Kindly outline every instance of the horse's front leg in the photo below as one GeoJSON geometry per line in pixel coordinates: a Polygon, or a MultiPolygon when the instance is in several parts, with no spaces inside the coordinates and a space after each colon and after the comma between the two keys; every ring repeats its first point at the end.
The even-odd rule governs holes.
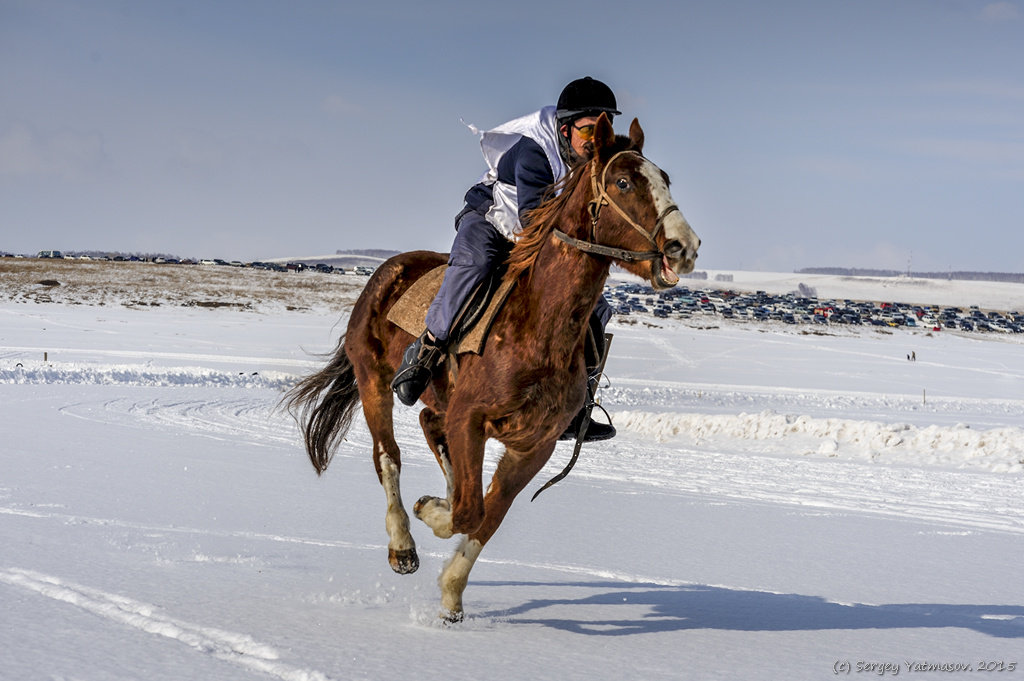
{"type": "Polygon", "coordinates": [[[438,457],[446,480],[447,493],[445,498],[425,495],[418,500],[414,506],[414,515],[430,527],[436,536],[443,539],[450,538],[453,534],[452,509],[452,493],[453,485],[450,460],[445,452],[438,457]]]}
{"type": "Polygon", "coordinates": [[[463,594],[468,582],[469,575],[484,546],[497,530],[515,498],[546,464],[556,444],[553,440],[528,452],[508,450],[499,462],[484,500],[484,515],[479,527],[464,539],[441,573],[439,583],[441,590],[442,616],[449,621],[455,622],[463,619],[463,594]]]}
{"type": "Polygon", "coordinates": [[[457,533],[468,534],[476,530],[482,522],[484,511],[482,484],[482,471],[485,440],[482,427],[471,419],[451,419],[453,411],[449,409],[448,434],[451,445],[450,453],[442,450],[435,452],[445,474],[447,485],[447,499],[428,496],[422,497],[414,507],[414,514],[428,525],[438,537],[447,538],[457,533]]]}
{"type": "Polygon", "coordinates": [[[456,551],[446,564],[439,578],[441,593],[442,617],[450,622],[457,622],[462,620],[464,616],[463,601],[463,594],[468,583],[469,574],[483,548],[481,540],[465,536],[456,551]]]}
{"type": "Polygon", "coordinates": [[[439,414],[428,407],[420,412],[420,423],[429,446],[442,470],[446,483],[446,496],[442,498],[427,495],[420,498],[414,507],[414,514],[430,527],[439,538],[448,538],[452,536],[451,507],[453,488],[452,470],[445,430],[445,419],[443,414],[439,414]]]}

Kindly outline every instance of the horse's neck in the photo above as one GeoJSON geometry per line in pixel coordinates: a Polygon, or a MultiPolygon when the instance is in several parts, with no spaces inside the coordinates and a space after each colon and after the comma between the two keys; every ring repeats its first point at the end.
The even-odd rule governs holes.
{"type": "Polygon", "coordinates": [[[538,346],[555,356],[572,354],[581,342],[591,313],[603,289],[609,270],[608,262],[565,247],[553,239],[540,252],[529,276],[526,291],[529,301],[527,306],[536,316],[537,323],[530,325],[538,346]]]}
{"type": "Polygon", "coordinates": [[[603,290],[604,284],[609,272],[609,264],[604,260],[587,254],[552,240],[538,257],[533,277],[546,283],[540,287],[539,294],[550,307],[562,309],[566,312],[579,308],[590,310],[603,290]]]}

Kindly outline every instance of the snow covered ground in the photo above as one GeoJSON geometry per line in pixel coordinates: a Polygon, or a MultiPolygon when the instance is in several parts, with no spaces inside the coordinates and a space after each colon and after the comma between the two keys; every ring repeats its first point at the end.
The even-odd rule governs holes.
{"type": "MultiPolygon", "coordinates": [[[[275,408],[283,390],[319,362],[311,354],[332,349],[345,313],[320,305],[228,307],[94,305],[87,299],[62,303],[0,301],[0,678],[7,680],[338,679],[446,678],[451,679],[819,679],[842,675],[930,674],[964,665],[1014,678],[1024,663],[1024,348],[1017,338],[863,328],[842,331],[744,323],[637,319],[617,321],[604,401],[621,433],[617,439],[587,446],[572,475],[530,503],[528,496],[565,463],[572,446],[560,444],[552,461],[516,504],[470,576],[465,623],[440,626],[436,575],[454,547],[414,520],[423,565],[415,575],[397,576],[387,567],[383,494],[372,471],[366,427],[358,421],[324,477],[316,478],[289,418],[275,408]]],[[[443,492],[443,480],[421,438],[414,409],[399,407],[395,418],[405,460],[405,501],[443,492]]],[[[969,294],[1004,309],[1023,307],[1010,289],[988,285],[969,294]]],[[[771,291],[766,277],[748,285],[771,291]]]]}

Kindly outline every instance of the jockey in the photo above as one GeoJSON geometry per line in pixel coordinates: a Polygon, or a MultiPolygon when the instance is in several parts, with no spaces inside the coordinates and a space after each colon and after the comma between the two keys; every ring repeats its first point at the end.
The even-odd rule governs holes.
{"type": "MultiPolygon", "coordinates": [[[[465,196],[465,206],[456,219],[456,234],[442,284],[427,313],[425,333],[407,348],[391,385],[401,402],[408,405],[414,404],[443,364],[453,323],[472,293],[508,255],[517,236],[522,230],[522,220],[529,211],[538,207],[551,185],[564,178],[572,167],[589,159],[593,152],[594,127],[600,114],[605,113],[610,119],[619,114],[614,94],[607,85],[588,76],[571,82],[563,89],[555,106],[547,106],[534,113],[515,119],[482,134],[481,146],[488,168],[481,181],[471,187],[465,196]]],[[[586,440],[608,439],[616,433],[611,425],[594,422],[587,429],[586,440]]],[[[603,328],[612,315],[611,307],[602,295],[593,311],[603,328]]],[[[575,438],[575,428],[582,421],[579,414],[563,438],[575,438]]]]}

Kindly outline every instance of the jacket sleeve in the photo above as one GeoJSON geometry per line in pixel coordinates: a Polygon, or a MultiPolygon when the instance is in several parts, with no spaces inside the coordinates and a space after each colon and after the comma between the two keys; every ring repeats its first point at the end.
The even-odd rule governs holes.
{"type": "Polygon", "coordinates": [[[523,137],[503,156],[499,165],[499,178],[514,184],[516,188],[518,212],[521,221],[526,212],[539,206],[547,190],[555,181],[550,164],[541,146],[531,138],[523,137]],[[511,175],[506,179],[501,176],[506,174],[511,175]]]}

